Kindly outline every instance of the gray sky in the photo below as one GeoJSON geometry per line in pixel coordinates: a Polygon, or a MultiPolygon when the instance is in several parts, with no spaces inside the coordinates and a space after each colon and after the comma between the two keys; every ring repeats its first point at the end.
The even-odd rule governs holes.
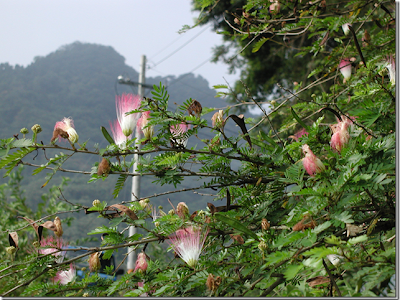
{"type": "Polygon", "coordinates": [[[212,48],[222,43],[222,37],[213,31],[210,26],[197,27],[183,34],[176,33],[185,25],[194,25],[193,20],[199,13],[191,13],[191,0],[0,0],[0,9],[1,13],[0,24],[0,63],[18,64],[25,66],[31,64],[35,56],[45,56],[62,46],[76,41],[94,43],[112,47],[126,59],[126,64],[139,71],[140,55],[146,55],[149,69],[145,72],[147,77],[171,75],[180,75],[191,71],[202,76],[209,81],[210,86],[217,84],[225,83],[223,76],[231,85],[239,75],[229,75],[224,64],[204,63],[212,57],[212,48]],[[171,57],[167,57],[177,50],[171,57]],[[181,48],[185,43],[189,44],[181,48]]]}

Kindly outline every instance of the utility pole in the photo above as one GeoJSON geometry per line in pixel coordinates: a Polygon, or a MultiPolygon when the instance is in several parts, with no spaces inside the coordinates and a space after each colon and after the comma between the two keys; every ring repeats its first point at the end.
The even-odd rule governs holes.
{"type": "MultiPolygon", "coordinates": [[[[141,99],[144,97],[145,79],[146,60],[146,56],[142,54],[141,59],[138,86],[138,94],[141,99]]],[[[135,200],[140,199],[140,176],[132,176],[132,184],[131,201],[135,200]]],[[[133,272],[135,265],[136,256],[134,250],[133,252],[134,247],[128,247],[127,270],[129,272],[133,272]]],[[[136,142],[141,139],[141,129],[136,126],[135,136],[136,138],[135,146],[137,151],[140,151],[141,147],[141,143],[136,142]]],[[[135,175],[137,168],[139,155],[135,153],[134,158],[133,172],[135,175]]],[[[136,226],[129,226],[129,236],[135,235],[136,231],[136,226]]]]}

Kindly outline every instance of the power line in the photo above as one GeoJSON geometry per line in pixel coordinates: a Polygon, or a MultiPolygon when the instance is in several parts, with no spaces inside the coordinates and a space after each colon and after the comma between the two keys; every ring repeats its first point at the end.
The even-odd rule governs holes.
{"type": "Polygon", "coordinates": [[[188,41],[181,46],[165,57],[156,63],[155,63],[153,67],[157,66],[158,65],[162,62],[164,61],[176,53],[187,45],[195,39],[204,32],[205,32],[206,28],[207,30],[209,26],[206,26],[205,28],[188,41]]]}

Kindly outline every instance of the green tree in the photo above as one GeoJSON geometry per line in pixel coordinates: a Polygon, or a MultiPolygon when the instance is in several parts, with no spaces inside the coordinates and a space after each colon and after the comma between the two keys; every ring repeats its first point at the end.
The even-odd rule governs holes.
{"type": "MultiPolygon", "coordinates": [[[[267,6],[250,0],[228,8],[233,16],[239,10],[247,12],[256,20],[270,20],[272,24],[281,24],[277,28],[249,25],[250,33],[268,28],[276,33],[306,31],[309,37],[320,36],[308,45],[304,43],[298,55],[313,54],[315,64],[307,76],[315,80],[294,90],[285,86],[285,95],[271,112],[264,111],[261,119],[246,119],[227,110],[214,111],[189,98],[175,110],[170,108],[169,95],[162,83],[155,85],[150,97],[143,99],[140,108],[127,114],[149,114],[144,130],[152,128],[155,133],[135,142],[144,144],[140,151],[129,141],[122,140],[102,130],[107,145],[101,148],[64,146],[42,143],[30,135],[24,139],[8,138],[0,140],[1,166],[9,174],[19,164],[29,164],[29,153],[51,149],[60,153],[49,157],[47,163],[34,169],[35,176],[45,170],[60,171],[65,160],[72,160],[77,156],[102,158],[102,162],[93,164],[89,182],[107,182],[112,176],[117,178],[113,193],[116,198],[130,176],[153,176],[155,185],[172,184],[175,188],[168,193],[172,198],[182,190],[180,186],[185,178],[197,182],[195,189],[207,189],[216,201],[195,212],[183,202],[167,212],[167,203],[159,210],[153,198],[109,204],[104,201],[93,201],[91,206],[80,205],[64,198],[63,202],[73,209],[84,211],[88,219],[98,216],[108,220],[109,224],[90,231],[89,235],[108,233],[99,247],[90,247],[85,255],[90,256],[89,266],[96,267],[96,253],[103,250],[106,257],[118,249],[132,247],[143,252],[139,256],[136,269],[115,281],[101,279],[94,273],[82,279],[75,278],[64,284],[53,284],[50,279],[74,260],[57,262],[52,255],[26,256],[15,261],[2,260],[0,271],[16,280],[5,282],[0,289],[2,296],[83,296],[138,296],[144,294],[155,296],[306,296],[394,296],[394,276],[396,271],[395,234],[395,197],[396,189],[395,154],[395,86],[393,56],[395,52],[394,1],[347,1],[341,3],[319,0],[312,2],[292,1],[270,13],[267,6]],[[325,44],[331,34],[339,44],[327,53],[325,44]],[[241,132],[237,135],[228,134],[224,125],[234,123],[241,132]],[[143,231],[129,238],[126,233],[130,225],[143,231]],[[138,171],[132,174],[133,154],[138,154],[138,171]],[[304,131],[289,138],[290,129],[296,126],[304,131]],[[349,35],[341,34],[342,26],[350,20],[349,35]],[[290,24],[282,24],[282,20],[292,18],[293,14],[302,14],[290,24]],[[166,244],[171,244],[176,255],[164,251],[166,244]],[[363,25],[369,23],[369,39],[365,34],[363,25]],[[324,89],[318,85],[325,81],[330,84],[324,89]],[[296,104],[290,100],[294,93],[297,98],[296,104]],[[212,138],[201,138],[205,131],[212,138]],[[192,146],[186,143],[188,139],[197,143],[192,146]],[[263,125],[263,121],[270,127],[267,131],[263,125]],[[304,97],[303,92],[314,96],[304,97]]],[[[224,1],[197,1],[205,11],[225,10],[224,1]]],[[[246,84],[242,86],[247,97],[257,106],[259,94],[246,84]]],[[[26,234],[23,228],[15,230],[20,237],[26,234]]],[[[265,41],[258,51],[269,44],[265,41]]]]}

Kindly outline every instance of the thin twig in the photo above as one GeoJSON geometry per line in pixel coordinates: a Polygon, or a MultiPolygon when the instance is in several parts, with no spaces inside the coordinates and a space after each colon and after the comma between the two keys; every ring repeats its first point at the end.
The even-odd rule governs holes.
{"type": "Polygon", "coordinates": [[[341,293],[336,283],[334,278],[325,262],[323,258],[322,261],[322,262],[327,273],[328,273],[331,283],[335,288],[340,298],[341,297],[342,297],[341,293]]]}

